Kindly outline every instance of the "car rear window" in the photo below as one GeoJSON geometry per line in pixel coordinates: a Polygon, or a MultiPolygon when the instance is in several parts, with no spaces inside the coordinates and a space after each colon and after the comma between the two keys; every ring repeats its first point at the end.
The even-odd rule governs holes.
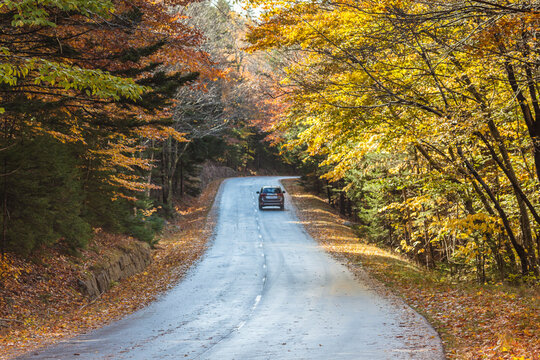
{"type": "Polygon", "coordinates": [[[262,191],[263,193],[274,194],[281,193],[281,189],[279,188],[263,188],[262,191]]]}

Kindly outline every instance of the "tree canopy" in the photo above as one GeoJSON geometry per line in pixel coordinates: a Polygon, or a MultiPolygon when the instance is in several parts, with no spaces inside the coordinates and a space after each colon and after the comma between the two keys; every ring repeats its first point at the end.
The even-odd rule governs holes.
{"type": "Polygon", "coordinates": [[[0,6],[1,39],[0,90],[2,179],[3,183],[3,250],[8,246],[29,251],[39,245],[64,238],[75,247],[83,244],[90,234],[88,222],[97,226],[96,217],[105,216],[106,202],[120,198],[133,199],[148,186],[140,174],[152,167],[151,160],[142,155],[145,138],[161,139],[171,137],[182,140],[183,136],[171,126],[170,115],[176,89],[201,75],[210,76],[214,73],[205,53],[198,49],[201,39],[200,33],[178,21],[169,10],[171,6],[186,3],[182,1],[169,1],[161,3],[81,0],[59,1],[4,1],[0,6]],[[54,213],[50,207],[58,200],[55,191],[46,192],[40,185],[74,194],[63,204],[73,203],[72,211],[54,213]],[[29,159],[34,158],[37,151],[49,153],[49,158],[29,165],[29,159]],[[20,226],[30,217],[43,219],[43,226],[20,226]],[[68,226],[58,226],[67,217],[80,224],[68,232],[68,226]],[[57,169],[56,179],[45,185],[44,181],[53,167],[57,169]],[[62,149],[65,158],[46,151],[47,147],[62,149]],[[30,231],[36,234],[33,241],[20,232],[30,231]],[[50,237],[39,236],[40,232],[52,232],[50,237]],[[16,211],[22,206],[26,207],[25,213],[16,211]],[[27,182],[30,188],[18,188],[27,182]]]}
{"type": "Polygon", "coordinates": [[[366,230],[388,235],[383,241],[408,253],[430,266],[448,266],[463,269],[474,266],[484,281],[486,268],[504,278],[518,267],[522,275],[538,275],[540,254],[538,204],[540,153],[537,128],[540,111],[538,103],[538,4],[528,1],[424,1],[420,0],[378,1],[318,1],[298,2],[263,0],[250,2],[251,6],[263,10],[258,23],[252,26],[248,35],[251,50],[271,50],[287,53],[281,87],[291,109],[276,125],[290,149],[301,149],[300,158],[320,165],[320,174],[352,198],[366,230]]]}
{"type": "Polygon", "coordinates": [[[208,159],[243,170],[260,158],[259,153],[274,156],[261,139],[265,136],[251,122],[266,117],[266,108],[257,104],[258,82],[255,74],[258,62],[243,53],[240,37],[247,24],[225,1],[216,3],[181,0],[150,2],[145,0],[125,1],[64,0],[58,1],[26,0],[22,1],[3,1],[0,5],[0,182],[2,209],[2,254],[7,250],[26,254],[46,246],[62,244],[73,250],[83,246],[92,235],[92,229],[125,233],[150,242],[164,224],[163,217],[173,216],[176,201],[187,193],[193,195],[201,189],[198,183],[199,165],[208,159]]]}

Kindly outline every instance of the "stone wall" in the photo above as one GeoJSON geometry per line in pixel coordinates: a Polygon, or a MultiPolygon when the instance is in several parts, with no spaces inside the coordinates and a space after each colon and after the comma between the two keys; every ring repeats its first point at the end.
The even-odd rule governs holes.
{"type": "Polygon", "coordinates": [[[97,297],[105,292],[116,282],[143,271],[150,263],[152,259],[149,244],[134,240],[128,245],[122,245],[108,253],[105,259],[98,264],[91,267],[86,273],[83,279],[79,280],[83,293],[91,297],[97,297]]]}

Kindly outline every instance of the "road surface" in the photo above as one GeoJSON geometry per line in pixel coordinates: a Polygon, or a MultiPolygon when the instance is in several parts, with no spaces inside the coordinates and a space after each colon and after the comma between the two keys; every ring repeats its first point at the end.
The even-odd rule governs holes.
{"type": "Polygon", "coordinates": [[[230,178],[223,183],[216,200],[218,219],[212,244],[202,259],[180,283],[151,305],[113,324],[46,349],[28,354],[21,359],[293,359],[443,359],[439,337],[425,320],[401,303],[381,297],[354,278],[348,270],[321,250],[298,222],[288,195],[285,210],[258,210],[256,191],[263,185],[278,185],[278,177],[230,178]]]}

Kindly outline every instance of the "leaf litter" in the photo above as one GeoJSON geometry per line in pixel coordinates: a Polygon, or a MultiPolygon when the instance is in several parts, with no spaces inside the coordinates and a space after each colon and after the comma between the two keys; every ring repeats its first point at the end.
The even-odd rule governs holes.
{"type": "Polygon", "coordinates": [[[298,209],[297,215],[310,235],[329,253],[347,266],[358,277],[380,292],[398,295],[413,308],[428,319],[441,336],[447,359],[481,359],[540,360],[540,288],[513,287],[501,284],[483,285],[464,283],[451,279],[445,278],[438,273],[420,267],[396,252],[379,247],[357,237],[352,228],[347,225],[348,220],[343,218],[323,199],[306,191],[298,180],[282,180],[298,209]]]}
{"type": "Polygon", "coordinates": [[[153,262],[142,272],[120,281],[95,300],[81,294],[78,280],[86,269],[99,262],[111,249],[136,240],[125,236],[114,235],[98,231],[90,245],[77,256],[67,255],[60,249],[43,250],[30,261],[8,254],[0,263],[0,355],[0,359],[9,359],[39,348],[105,325],[137,310],[152,302],[162,293],[176,284],[205,251],[215,225],[215,214],[210,210],[221,181],[217,180],[210,184],[198,198],[187,198],[177,205],[178,216],[165,230],[152,253],[153,262]]]}

